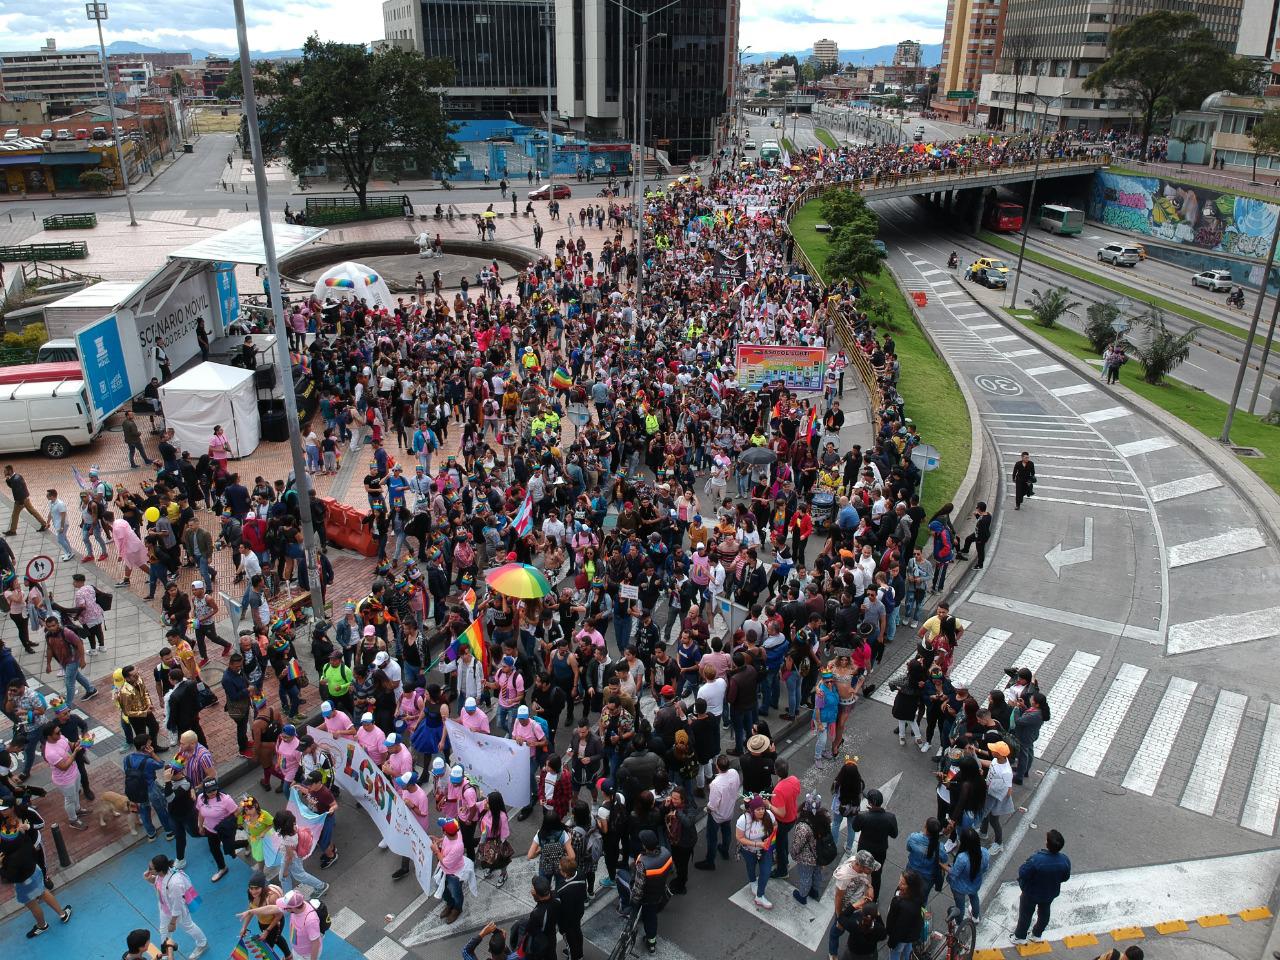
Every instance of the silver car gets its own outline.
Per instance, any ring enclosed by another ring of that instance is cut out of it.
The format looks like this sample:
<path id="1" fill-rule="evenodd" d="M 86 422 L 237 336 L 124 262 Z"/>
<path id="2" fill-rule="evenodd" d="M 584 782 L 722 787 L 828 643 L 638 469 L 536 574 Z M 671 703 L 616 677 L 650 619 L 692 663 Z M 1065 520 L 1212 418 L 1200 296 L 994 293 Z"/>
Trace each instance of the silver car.
<path id="1" fill-rule="evenodd" d="M 1207 270 L 1194 274 L 1191 280 L 1194 287 L 1201 287 L 1216 292 L 1229 292 L 1234 285 L 1230 271 L 1226 270 Z"/>
<path id="2" fill-rule="evenodd" d="M 1101 262 L 1107 262 L 1113 265 L 1119 265 L 1135 267 L 1141 258 L 1141 254 L 1137 247 L 1120 243 L 1110 243 L 1097 250 L 1097 259 Z"/>

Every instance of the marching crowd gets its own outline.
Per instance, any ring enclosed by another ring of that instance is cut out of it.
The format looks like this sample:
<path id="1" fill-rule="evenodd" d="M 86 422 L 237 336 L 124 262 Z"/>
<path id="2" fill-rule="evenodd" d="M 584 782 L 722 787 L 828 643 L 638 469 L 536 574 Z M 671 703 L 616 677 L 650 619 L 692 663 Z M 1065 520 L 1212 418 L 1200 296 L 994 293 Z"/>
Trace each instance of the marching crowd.
<path id="1" fill-rule="evenodd" d="M 514 857 L 537 860 L 532 913 L 508 932 L 487 926 L 464 950 L 553 960 L 561 936 L 572 960 L 583 957 L 582 912 L 600 889 L 616 888 L 621 909 L 637 913 L 650 953 L 667 900 L 697 891 L 689 871 L 739 859 L 759 910 L 771 910 L 779 888 L 802 904 L 835 884 L 829 955 L 901 959 L 946 925 L 924 919 L 929 895 L 948 885 L 959 915 L 982 915 L 978 895 L 1050 708 L 1029 669 L 983 698 L 949 677 L 965 633 L 938 594 L 961 551 L 950 504 L 926 514 L 910 452 L 921 440 L 899 393 L 894 339 L 859 311 L 859 286 L 846 280 L 826 289 L 793 266 L 785 209 L 813 181 L 904 172 L 937 162 L 1013 163 L 1026 145 L 971 137 L 940 158 L 870 147 L 793 157 L 789 172 L 751 164 L 679 181 L 645 198 L 646 248 L 639 250 L 585 207 L 577 218 L 606 236 L 599 254 L 564 236 L 504 291 L 494 271 L 481 286 L 402 298 L 393 310 L 310 301 L 295 308 L 314 337 L 295 357 L 321 391 L 320 422 L 306 441 L 313 472 L 337 469 L 341 456 L 362 458 L 367 527 L 379 554 L 367 595 L 336 604 L 335 621 L 302 628 L 275 604 L 291 580 L 307 589 L 296 479 L 245 484 L 212 442 L 207 464 L 162 444 L 157 478 L 137 491 L 113 490 L 90 471 L 86 514 L 107 527 L 125 570 L 145 569 L 170 629 L 153 677 L 118 670 L 113 691 L 132 750 L 124 759 L 126 809 L 137 809 L 147 834 L 176 844 L 149 867 L 166 941 L 179 929 L 203 952 L 207 941 L 186 908 L 188 840 L 204 837 L 220 882 L 237 856 L 251 864 L 244 928 L 287 955 L 317 960 L 329 916 L 307 857 L 327 871 L 340 857 L 334 761 L 306 730 L 303 691 L 313 684 L 325 733 L 359 742 L 432 837 L 446 924 L 458 920 L 477 871 L 501 886 Z M 47 703 L 0 652 L 8 716 L 18 732 L 0 776 L 0 871 L 44 931 L 47 893 L 32 764 L 42 754 L 74 827 L 92 798 L 72 706 L 77 671 L 102 635 L 91 630 L 99 592 L 38 622 L 66 678 L 66 699 Z M 902 828 L 842 746 L 857 704 L 889 677 L 881 662 L 892 642 L 916 648 L 893 687 L 896 736 L 937 761 L 937 816 Z M 447 719 L 528 748 L 530 803 L 518 810 L 478 788 L 450 751 Z M 828 365 L 817 390 L 738 382 L 734 349 L 740 342 L 825 348 Z M 226 794 L 199 717 L 216 703 L 235 720 L 239 752 L 258 766 L 264 791 L 291 792 L 293 806 L 269 813 L 257 799 Z M 1044 932 L 1051 902 L 1071 872 L 1059 833 L 1021 867 L 1023 897 L 1015 943 Z M 837 317 L 884 390 L 865 446 L 843 441 L 846 344 L 837 344 Z M 209 559 L 215 545 L 230 549 L 246 612 L 239 637 L 221 638 Z M 774 744 L 782 723 L 809 722 L 828 797 L 804 785 Z M 521 563 L 538 570 L 550 589 L 521 599 L 485 586 L 488 570 Z M 12 585 L 11 616 L 35 624 L 39 585 Z M 909 868 L 882 888 L 883 863 L 902 832 Z M 528 851 L 514 849 L 511 824 L 535 815 L 538 831 Z M 204 681 L 212 640 L 227 666 L 219 684 Z M 188 594 L 173 575 L 184 561 L 201 569 Z M 323 824 L 317 834 L 299 828 L 298 803 Z M 194 519 L 202 506 L 216 516 L 216 536 Z M 128 955 L 144 956 L 150 939 L 137 931 Z M 403 857 L 392 878 L 409 876 L 415 864 Z M 643 257 L 644 303 L 634 291 Z"/>

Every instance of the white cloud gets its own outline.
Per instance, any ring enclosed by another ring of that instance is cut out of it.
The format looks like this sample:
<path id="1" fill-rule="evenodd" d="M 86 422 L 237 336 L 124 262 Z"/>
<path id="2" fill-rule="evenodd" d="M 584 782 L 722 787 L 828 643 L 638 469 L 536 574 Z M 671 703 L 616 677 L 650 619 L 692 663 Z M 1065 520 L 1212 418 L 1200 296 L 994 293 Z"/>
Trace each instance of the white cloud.
<path id="1" fill-rule="evenodd" d="M 946 0 L 896 0 L 891 10 L 879 9 L 869 0 L 786 0 L 778 2 L 762 0 L 744 0 L 742 11 L 742 43 L 758 50 L 808 49 L 817 38 L 834 39 L 842 50 L 864 49 L 911 39 L 924 43 L 940 43 L 946 11 Z"/>

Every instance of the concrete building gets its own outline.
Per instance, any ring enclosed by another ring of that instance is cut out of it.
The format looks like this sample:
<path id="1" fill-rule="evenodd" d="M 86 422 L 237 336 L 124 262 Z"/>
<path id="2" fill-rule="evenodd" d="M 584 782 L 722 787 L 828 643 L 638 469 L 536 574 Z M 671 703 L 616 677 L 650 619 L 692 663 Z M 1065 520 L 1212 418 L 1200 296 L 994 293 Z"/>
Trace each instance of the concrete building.
<path id="1" fill-rule="evenodd" d="M 1251 175 L 1254 169 L 1269 180 L 1280 175 L 1280 156 L 1256 155 L 1250 135 L 1253 125 L 1267 112 L 1278 108 L 1273 98 L 1237 95 L 1226 90 L 1208 95 L 1197 110 L 1182 111 L 1171 119 L 1167 150 L 1168 159 L 1172 162 L 1206 165 L 1217 164 Z"/>
<path id="2" fill-rule="evenodd" d="M 204 96 L 216 96 L 218 89 L 225 84 L 232 70 L 233 61 L 226 57 L 211 55 L 204 60 L 194 63 L 192 69 L 198 79 L 201 90 Z"/>
<path id="3" fill-rule="evenodd" d="M 461 114 L 509 112 L 521 119 L 544 123 L 550 85 L 553 117 L 558 128 L 593 138 L 632 138 L 640 23 L 609 0 L 383 0 L 383 19 L 387 42 L 455 63 L 454 83 L 444 89 L 448 109 Z M 676 158 L 710 153 L 721 135 L 735 68 L 739 0 L 713 0 L 700 4 L 682 4 L 652 18 L 649 25 L 647 93 L 648 143 Z M 549 12 L 552 20 L 551 67 L 548 72 L 544 21 Z M 659 0 L 632 0 L 636 10 L 659 9 Z"/>
<path id="4" fill-rule="evenodd" d="M 922 58 L 922 46 L 918 41 L 906 40 L 898 43 L 896 47 L 892 62 L 892 66 L 911 67 L 920 67 Z"/>
<path id="5" fill-rule="evenodd" d="M 1052 130 L 1061 129 L 1101 130 L 1130 128 L 1135 122 L 1135 109 L 1113 94 L 1084 89 L 1086 78 L 1106 60 L 1109 34 L 1143 15 L 1159 9 L 1191 10 L 1229 52 L 1243 42 L 1242 16 L 1251 0 L 1028 0 L 1009 0 L 1004 18 L 1002 53 L 997 70 L 981 79 L 978 116 L 990 126 L 1005 129 L 1025 129 L 1033 124 Z M 1274 22 L 1275 14 L 1269 0 L 1267 14 L 1253 14 L 1264 22 Z M 1275 45 L 1271 39 L 1263 39 L 1257 46 Z M 939 100 L 945 94 L 940 83 Z"/>
<path id="6" fill-rule="evenodd" d="M 824 66 L 831 67 L 839 63 L 838 45 L 836 41 L 824 38 L 813 42 L 813 54 Z"/>
<path id="7" fill-rule="evenodd" d="M 68 112 L 76 104 L 103 97 L 105 93 L 101 62 L 97 51 L 58 51 L 55 38 L 49 38 L 44 46 L 35 51 L 0 52 L 0 92 L 12 99 L 33 99 L 46 101 L 50 116 Z"/>
<path id="8" fill-rule="evenodd" d="M 975 110 L 976 99 L 983 76 L 994 72 L 999 58 L 1006 14 L 1006 4 L 1000 0 L 948 0 L 937 95 L 930 104 L 930 109 L 955 122 L 968 122 Z M 960 98 L 947 99 L 947 93 L 961 94 Z"/>

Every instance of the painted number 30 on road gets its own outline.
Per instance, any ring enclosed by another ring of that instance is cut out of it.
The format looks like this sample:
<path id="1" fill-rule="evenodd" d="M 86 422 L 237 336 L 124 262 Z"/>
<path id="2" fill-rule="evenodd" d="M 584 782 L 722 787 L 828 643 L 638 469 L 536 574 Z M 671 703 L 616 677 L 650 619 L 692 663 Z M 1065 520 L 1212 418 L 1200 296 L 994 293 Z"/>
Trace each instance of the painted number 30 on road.
<path id="1" fill-rule="evenodd" d="M 1022 395 L 1023 387 L 1016 381 L 1006 377 L 991 375 L 981 375 L 974 378 L 977 385 L 984 391 L 995 395 L 1008 397 Z"/>

